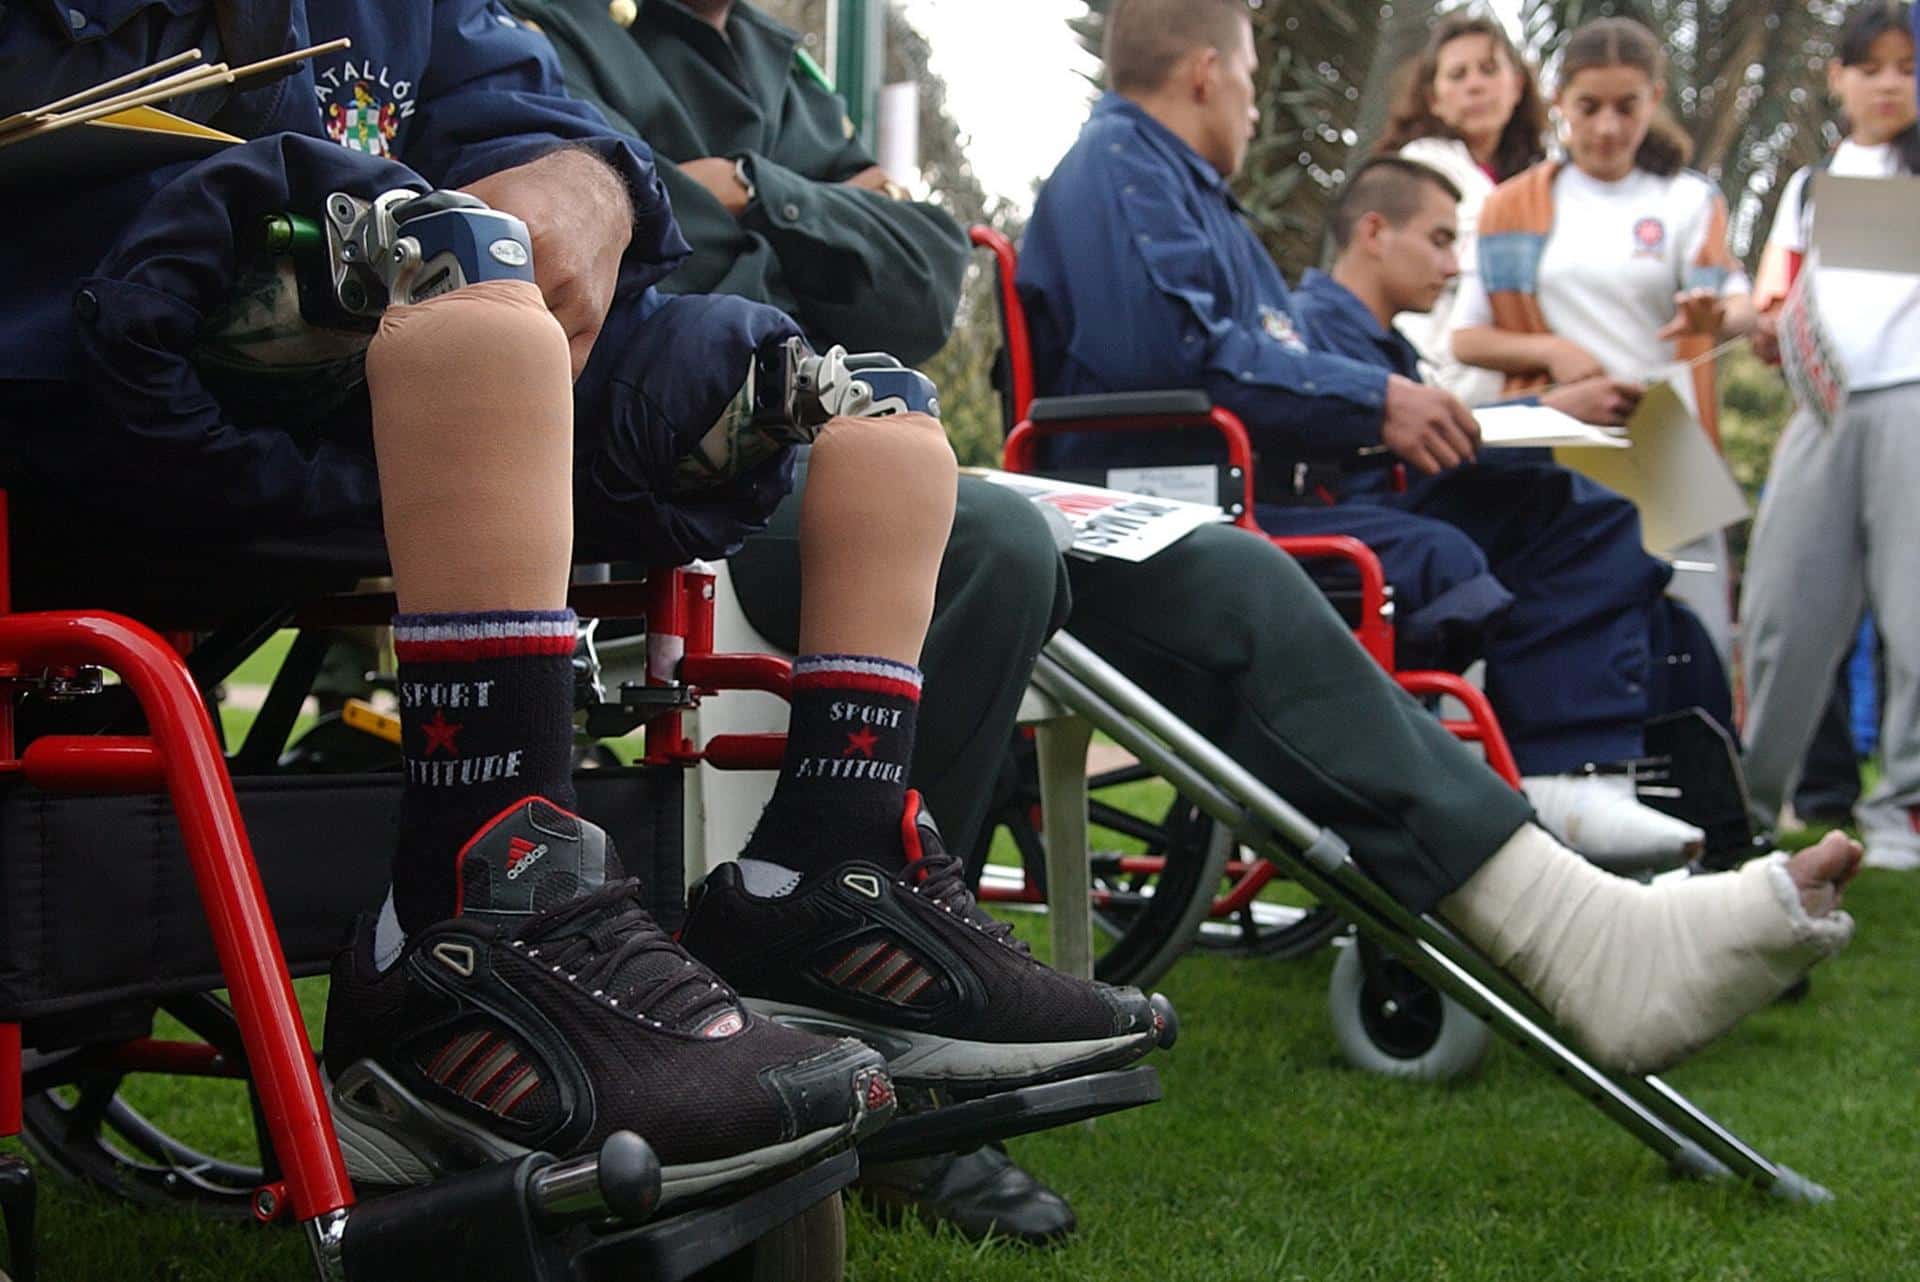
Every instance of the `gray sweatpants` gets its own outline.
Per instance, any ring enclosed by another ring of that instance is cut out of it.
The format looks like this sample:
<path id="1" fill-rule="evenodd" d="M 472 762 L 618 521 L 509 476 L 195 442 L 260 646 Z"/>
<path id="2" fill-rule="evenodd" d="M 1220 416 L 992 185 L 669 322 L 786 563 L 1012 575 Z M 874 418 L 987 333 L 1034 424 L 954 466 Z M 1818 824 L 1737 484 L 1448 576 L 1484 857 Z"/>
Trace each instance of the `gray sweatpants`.
<path id="1" fill-rule="evenodd" d="M 1757 816 L 1771 824 L 1792 787 L 1864 608 L 1871 606 L 1884 640 L 1885 671 L 1880 744 L 1884 767 L 1878 787 L 1856 809 L 1863 837 L 1870 847 L 1920 851 L 1920 583 L 1920 383 L 1854 394 L 1840 429 L 1827 433 L 1804 412 L 1794 415 L 1776 451 L 1748 554 L 1742 614 L 1747 698 L 1747 773 Z"/>

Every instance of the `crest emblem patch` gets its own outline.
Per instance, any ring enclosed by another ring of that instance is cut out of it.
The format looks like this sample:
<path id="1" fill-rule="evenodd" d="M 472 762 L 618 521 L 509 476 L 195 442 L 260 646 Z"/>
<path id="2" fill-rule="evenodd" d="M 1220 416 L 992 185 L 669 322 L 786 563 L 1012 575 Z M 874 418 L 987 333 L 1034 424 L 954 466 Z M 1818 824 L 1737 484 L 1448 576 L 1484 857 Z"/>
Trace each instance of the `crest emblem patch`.
<path id="1" fill-rule="evenodd" d="M 1285 312 L 1263 304 L 1259 309 L 1262 329 L 1268 337 L 1293 351 L 1300 352 L 1307 350 L 1304 342 L 1299 335 L 1292 317 Z"/>
<path id="2" fill-rule="evenodd" d="M 414 86 L 410 81 L 392 78 L 388 67 L 347 60 L 338 67 L 316 72 L 316 88 L 328 137 L 351 150 L 387 158 L 394 156 L 394 142 L 402 122 L 415 109 Z"/>

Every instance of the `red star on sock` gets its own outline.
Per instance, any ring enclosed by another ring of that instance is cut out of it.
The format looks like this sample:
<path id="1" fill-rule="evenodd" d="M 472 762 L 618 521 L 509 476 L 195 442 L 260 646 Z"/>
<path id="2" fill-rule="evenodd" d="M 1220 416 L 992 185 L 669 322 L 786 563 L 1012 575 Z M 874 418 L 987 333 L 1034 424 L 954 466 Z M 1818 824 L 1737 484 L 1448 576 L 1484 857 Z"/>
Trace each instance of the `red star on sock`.
<path id="1" fill-rule="evenodd" d="M 870 760 L 874 755 L 873 748 L 878 739 L 871 728 L 864 727 L 857 732 L 849 732 L 848 737 L 848 746 L 843 752 L 843 757 L 852 756 L 857 750 Z"/>
<path id="2" fill-rule="evenodd" d="M 434 718 L 420 725 L 426 741 L 422 753 L 423 757 L 430 755 L 436 750 L 444 748 L 448 756 L 460 756 L 454 737 L 463 729 L 463 724 L 447 722 L 442 709 L 436 709 Z"/>

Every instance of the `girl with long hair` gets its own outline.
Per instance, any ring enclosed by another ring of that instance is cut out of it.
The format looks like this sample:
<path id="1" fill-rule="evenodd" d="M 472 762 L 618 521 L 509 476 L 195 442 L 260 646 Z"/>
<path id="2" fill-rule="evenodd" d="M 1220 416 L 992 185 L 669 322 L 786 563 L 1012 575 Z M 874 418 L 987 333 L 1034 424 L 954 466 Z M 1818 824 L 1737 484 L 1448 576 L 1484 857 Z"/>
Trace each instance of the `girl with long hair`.
<path id="1" fill-rule="evenodd" d="M 1576 29 L 1563 51 L 1555 103 L 1563 122 L 1567 161 L 1543 161 L 1497 187 L 1480 213 L 1477 275 L 1465 281 L 1453 317 L 1453 350 L 1460 360 L 1503 372 L 1507 396 L 1600 375 L 1641 382 L 1665 377 L 1679 360 L 1705 352 L 1722 338 L 1746 333 L 1754 323 L 1748 281 L 1727 245 L 1727 205 L 1712 181 L 1686 168 L 1691 141 L 1664 111 L 1666 54 L 1657 36 L 1634 20 L 1608 17 Z M 1715 534 L 1669 552 L 1679 558 L 1716 565 L 1717 574 L 1682 574 L 1671 588 L 1705 623 L 1723 662 L 1731 658 L 1731 625 L 1724 536 Z M 1711 436 L 1716 400 L 1709 366 L 1682 387 Z"/>
<path id="2" fill-rule="evenodd" d="M 1475 230 L 1482 204 L 1497 184 L 1545 159 L 1546 111 L 1532 68 L 1523 60 L 1497 19 L 1484 15 L 1457 12 L 1439 20 L 1421 52 L 1406 66 L 1385 134 L 1374 150 L 1379 154 L 1397 154 L 1442 172 L 1460 192 L 1456 249 L 1463 274 L 1473 271 Z M 1403 313 L 1395 323 L 1434 369 L 1434 380 L 1471 405 L 1492 402 L 1500 397 L 1502 380 L 1499 374 L 1456 361 L 1449 339 L 1451 313 L 1459 291 L 1456 280 L 1427 313 Z"/>
<path id="3" fill-rule="evenodd" d="M 1746 657 L 1748 777 L 1755 806 L 1770 817 L 1778 811 L 1816 728 L 1824 704 L 1809 691 L 1826 691 L 1853 638 L 1853 622 L 1869 607 L 1878 621 L 1886 656 L 1881 705 L 1882 778 L 1855 811 L 1871 865 L 1920 870 L 1920 589 L 1908 557 L 1920 541 L 1920 506 L 1912 501 L 1920 471 L 1920 275 L 1823 267 L 1816 264 L 1806 281 L 1833 343 L 1850 392 L 1841 421 L 1825 428 L 1802 406 L 1790 420 L 1776 451 L 1749 552 L 1743 606 Z M 1916 127 L 1915 46 L 1907 4 L 1870 3 L 1854 11 L 1840 31 L 1827 79 L 1843 115 L 1843 140 L 1827 158 L 1794 174 L 1783 193 L 1763 258 L 1760 294 L 1767 307 L 1754 341 L 1762 357 L 1777 356 L 1775 329 L 1780 302 L 1808 247 L 1817 172 L 1879 180 L 1920 170 L 1920 128 Z"/>

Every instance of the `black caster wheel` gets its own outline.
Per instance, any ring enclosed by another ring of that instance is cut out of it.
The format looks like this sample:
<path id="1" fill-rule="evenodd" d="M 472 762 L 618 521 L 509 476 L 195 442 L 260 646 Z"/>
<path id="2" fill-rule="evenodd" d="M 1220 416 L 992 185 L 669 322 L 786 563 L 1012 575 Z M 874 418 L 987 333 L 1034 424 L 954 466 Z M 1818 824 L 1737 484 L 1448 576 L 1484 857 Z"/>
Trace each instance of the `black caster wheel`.
<path id="1" fill-rule="evenodd" d="M 1474 1071 L 1485 1057 L 1491 1040 L 1488 1026 L 1450 998 L 1429 985 L 1404 964 L 1363 940 L 1340 949 L 1330 980 L 1329 1001 L 1336 1039 L 1344 1058 L 1355 1067 L 1379 1075 L 1431 1081 L 1453 1080 Z"/>

